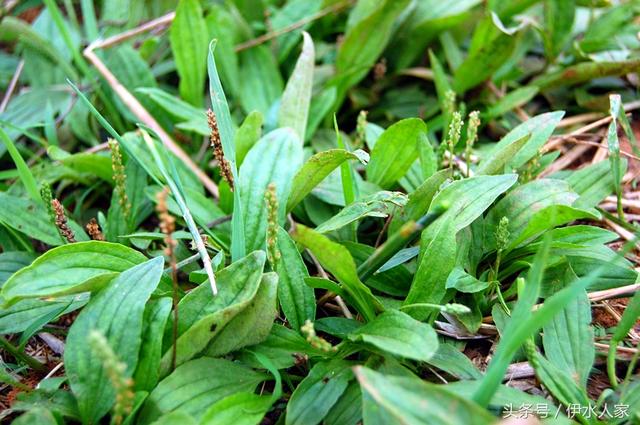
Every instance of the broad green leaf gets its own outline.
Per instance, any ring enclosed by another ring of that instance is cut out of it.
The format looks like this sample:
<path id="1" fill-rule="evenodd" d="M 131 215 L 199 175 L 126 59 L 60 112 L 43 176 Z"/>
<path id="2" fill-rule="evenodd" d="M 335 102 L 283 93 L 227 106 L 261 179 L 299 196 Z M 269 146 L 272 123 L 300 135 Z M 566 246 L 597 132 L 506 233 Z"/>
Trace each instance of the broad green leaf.
<path id="1" fill-rule="evenodd" d="M 230 395 L 241 392 L 252 392 L 258 384 L 266 379 L 267 375 L 256 372 L 249 368 L 228 360 L 204 357 L 188 362 L 180 366 L 166 378 L 162 380 L 150 394 L 143 406 L 138 418 L 138 424 L 149 424 L 163 415 L 172 412 L 178 412 L 190 414 L 198 421 L 212 404 Z"/>
<path id="2" fill-rule="evenodd" d="M 332 241 L 325 236 L 302 225 L 297 225 L 292 236 L 294 240 L 312 251 L 322 266 L 330 272 L 337 279 L 341 286 L 349 295 L 353 299 L 354 307 L 368 320 L 372 320 L 375 316 L 375 311 L 382 311 L 383 307 L 371 292 L 370 289 L 363 284 L 358 277 L 354 260 L 344 246 Z"/>
<path id="3" fill-rule="evenodd" d="M 517 174 L 505 174 L 496 176 L 476 176 L 462 180 L 455 181 L 440 191 L 433 199 L 428 210 L 433 212 L 437 207 L 445 206 L 446 210 L 435 223 L 427 228 L 427 232 L 432 232 L 440 228 L 435 224 L 443 222 L 451 218 L 454 224 L 454 231 L 456 232 L 469 225 L 486 210 L 499 196 L 517 182 Z"/>
<path id="4" fill-rule="evenodd" d="M 58 296 L 64 294 L 84 292 L 100 287 L 112 279 L 117 274 L 145 261 L 146 257 L 142 254 L 123 245 L 106 242 L 90 241 L 64 245 L 50 250 L 39 257 L 29 266 L 20 270 L 5 283 L 2 289 L 2 296 L 6 303 L 13 303 L 24 298 L 32 298 Z"/>
<path id="5" fill-rule="evenodd" d="M 455 219 L 451 217 L 442 222 L 432 238 L 429 232 L 423 232 L 420 247 L 420 256 L 418 260 L 418 268 L 414 276 L 409 293 L 403 303 L 404 306 L 423 303 L 440 303 L 446 291 L 446 282 L 448 277 L 455 265 L 456 249 L 456 234 Z M 424 319 L 429 315 L 424 309 L 407 307 L 408 312 L 414 317 Z"/>
<path id="6" fill-rule="evenodd" d="M 266 256 L 263 251 L 256 251 L 237 261 L 216 274 L 216 279 L 219 289 L 218 294 L 213 297 L 207 284 L 199 286 L 187 294 L 180 302 L 178 306 L 180 314 L 179 318 L 176 365 L 182 364 L 205 350 L 209 344 L 224 328 L 228 323 L 249 305 L 256 295 L 262 274 Z M 161 376 L 166 376 L 170 371 L 172 360 L 172 347 L 163 356 L 161 363 Z"/>
<path id="7" fill-rule="evenodd" d="M 408 200 L 403 212 L 402 210 L 400 217 L 405 220 L 417 220 L 428 212 L 429 208 L 434 197 L 450 176 L 450 170 L 440 170 L 424 181 L 425 182 L 408 195 Z"/>
<path id="8" fill-rule="evenodd" d="M 419 147 L 422 140 L 420 135 L 426 133 L 427 128 L 422 120 L 415 118 L 409 118 L 398 122 L 386 129 L 376 142 L 371 152 L 371 158 L 367 170 L 367 179 L 385 189 L 390 187 L 404 175 L 419 155 Z"/>
<path id="9" fill-rule="evenodd" d="M 295 364 L 297 354 L 303 353 L 311 357 L 325 357 L 327 353 L 311 346 L 308 341 L 297 332 L 280 324 L 274 324 L 269 335 L 266 340 L 259 344 L 250 347 L 236 354 L 239 359 L 245 364 L 258 368 L 265 367 L 256 361 L 254 353 L 262 356 L 268 359 L 276 368 L 281 369 L 289 368 Z"/>
<path id="10" fill-rule="evenodd" d="M 401 424 L 412 425 L 441 424 L 445 423 L 458 425 L 469 424 L 485 425 L 494 422 L 495 418 L 489 413 L 473 402 L 459 396 L 453 391 L 448 391 L 447 386 L 428 383 L 414 377 L 386 376 L 363 366 L 356 366 L 354 372 L 363 392 L 363 422 L 367 425 Z"/>
<path id="11" fill-rule="evenodd" d="M 480 163 L 476 171 L 476 175 L 491 175 L 502 174 L 507 163 L 511 161 L 514 156 L 529 142 L 529 136 L 525 136 L 520 139 L 508 145 L 500 151 L 494 152 L 488 157 L 483 159 Z"/>
<path id="12" fill-rule="evenodd" d="M 22 425 L 30 425 L 34 424 L 43 425 L 57 425 L 58 423 L 53 413 L 47 409 L 43 407 L 37 407 L 27 411 L 15 419 L 11 424 Z"/>
<path id="13" fill-rule="evenodd" d="M 171 298 L 163 297 L 149 303 L 145 309 L 143 320 L 142 342 L 137 366 L 133 376 L 136 390 L 141 391 L 151 391 L 159 381 L 160 363 L 162 352 L 164 330 L 170 313 L 172 308 L 172 302 Z"/>
<path id="14" fill-rule="evenodd" d="M 9 278 L 9 277 L 19 270 L 29 265 L 32 261 L 36 259 L 37 255 L 33 253 L 21 251 L 10 251 L 6 252 L 0 253 L 0 288 Z"/>
<path id="15" fill-rule="evenodd" d="M 549 391 L 556 398 L 562 403 L 566 405 L 570 405 L 575 404 L 586 407 L 592 405 L 584 389 L 580 387 L 571 374 L 571 370 L 566 370 L 551 362 L 539 353 L 537 351 L 534 355 L 534 361 L 536 374 L 542 383 Z"/>
<path id="16" fill-rule="evenodd" d="M 200 425 L 214 425 L 223 424 L 246 425 L 256 425 L 260 424 L 272 404 L 271 396 L 254 394 L 246 392 L 241 392 L 229 396 L 213 404 L 206 412 L 200 421 Z"/>
<path id="17" fill-rule="evenodd" d="M 280 224 L 284 224 L 286 200 L 289 194 L 295 173 L 303 162 L 302 146 L 295 133 L 290 129 L 278 129 L 267 134 L 256 143 L 248 153 L 240 169 L 240 178 L 237 187 L 242 203 L 244 222 L 244 231 L 246 243 L 246 250 L 251 251 L 264 248 L 265 242 L 267 223 L 265 198 L 265 192 L 270 182 L 276 185 L 276 195 L 279 202 L 279 218 Z"/>
<path id="18" fill-rule="evenodd" d="M 174 411 L 176 412 L 171 412 L 162 416 L 156 420 L 152 422 L 152 425 L 198 425 L 198 421 L 195 420 L 192 416 L 187 413 L 180 411 Z"/>
<path id="19" fill-rule="evenodd" d="M 316 154 L 307 160 L 297 172 L 293 180 L 291 191 L 288 198 L 286 212 L 290 211 L 310 193 L 313 188 L 317 186 L 320 182 L 345 161 L 351 159 L 355 159 L 365 163 L 368 159 L 364 152 L 359 150 L 352 152 L 342 149 L 330 149 Z"/>
<path id="20" fill-rule="evenodd" d="M 274 273 L 267 273 L 263 275 L 256 294 L 249 305 L 226 324 L 222 330 L 216 334 L 209 344 L 205 351 L 206 355 L 212 357 L 220 357 L 238 349 L 260 343 L 268 337 L 277 315 L 278 276 Z"/>
<path id="21" fill-rule="evenodd" d="M 66 342 L 64 357 L 65 369 L 73 392 L 77 398 L 80 414 L 85 422 L 96 422 L 107 413 L 115 401 L 115 392 L 102 366 L 96 363 L 91 350 L 87 349 L 87 338 L 91 331 L 98 330 L 104 334 L 120 361 L 126 364 L 125 376 L 132 377 L 138 361 L 138 354 L 142 341 L 143 316 L 145 304 L 160 281 L 163 271 L 163 257 L 156 257 L 126 271 L 113 279 L 105 288 L 94 295 L 89 303 L 81 312 L 70 329 Z"/>
<path id="22" fill-rule="evenodd" d="M 23 332 L 42 322 L 42 318 L 51 318 L 52 321 L 61 316 L 67 314 L 80 308 L 86 304 L 88 300 L 88 296 L 84 295 L 78 295 L 71 297 L 62 297 L 51 300 L 35 299 L 26 299 L 19 301 L 7 308 L 0 309 L 0 334 L 13 334 Z"/>
<path id="23" fill-rule="evenodd" d="M 293 129 L 298 136 L 301 143 L 304 142 L 311 99 L 313 80 L 313 72 L 315 64 L 315 50 L 313 42 L 310 36 L 307 32 L 303 32 L 303 45 L 302 50 L 294 69 L 286 86 L 280 103 L 278 123 L 280 127 L 289 127 Z"/>
<path id="24" fill-rule="evenodd" d="M 278 299 L 282 310 L 290 325 L 293 329 L 298 330 L 308 320 L 313 321 L 315 318 L 316 303 L 313 289 L 306 285 L 304 280 L 309 274 L 301 256 L 295 244 L 286 231 L 280 227 L 277 236 L 277 245 L 282 257 L 278 262 L 276 270 L 279 278 Z"/>
<path id="25" fill-rule="evenodd" d="M 567 373 L 581 388 L 585 388 L 595 357 L 594 332 L 591 326 L 591 305 L 587 293 L 583 291 L 579 296 L 575 298 L 568 304 L 549 323 L 543 327 L 543 344 L 546 357 L 557 367 Z"/>
<path id="26" fill-rule="evenodd" d="M 352 381 L 326 416 L 324 420 L 324 425 L 354 425 L 359 423 L 362 419 L 362 396 L 359 384 L 355 381 Z"/>
<path id="27" fill-rule="evenodd" d="M 29 199 L 17 197 L 4 192 L 0 192 L 0 204 L 4 206 L 0 210 L 0 223 L 24 233 L 28 236 L 41 241 L 49 245 L 56 246 L 63 244 L 63 240 L 58 231 L 55 225 L 51 220 L 43 204 Z M 82 227 L 72 220 L 68 220 L 68 224 L 74 232 L 77 240 L 81 241 L 85 241 L 89 239 Z"/>
<path id="28" fill-rule="evenodd" d="M 444 126 L 446 128 L 451 119 L 450 113 L 448 116 L 444 116 L 444 115 L 447 110 L 447 93 L 452 89 L 449 75 L 446 74 L 442 65 L 435 54 L 429 49 L 429 60 L 434 76 L 434 82 L 438 99 L 438 102 L 444 117 Z"/>
<path id="29" fill-rule="evenodd" d="M 259 111 L 254 111 L 247 115 L 247 116 L 237 131 L 235 135 L 234 141 L 236 153 L 236 158 L 238 166 L 241 165 L 246 155 L 249 151 L 256 143 L 260 139 L 262 132 L 263 116 Z"/>
<path id="30" fill-rule="evenodd" d="M 527 143 L 518 151 L 507 165 L 515 169 L 520 167 L 536 155 L 549 138 L 564 115 L 564 111 L 558 111 L 540 114 L 534 117 L 517 126 L 501 139 L 488 154 L 489 158 L 496 157 L 511 145 L 520 142 L 523 137 L 530 136 Z"/>
<path id="31" fill-rule="evenodd" d="M 428 361 L 429 364 L 450 374 L 462 380 L 473 380 L 482 378 L 482 374 L 474 363 L 453 344 L 440 342 L 438 346 L 438 349 Z M 460 381 L 464 383 L 469 381 Z"/>
<path id="32" fill-rule="evenodd" d="M 353 223 L 366 217 L 376 217 L 385 218 L 397 208 L 403 207 L 407 201 L 406 196 L 400 192 L 381 191 L 348 205 L 337 214 L 317 227 L 315 230 L 321 233 L 326 233 L 337 230 L 351 223 Z"/>
<path id="33" fill-rule="evenodd" d="M 169 39 L 171 43 L 171 48 L 180 80 L 179 86 L 181 97 L 193 105 L 198 106 L 202 104 L 208 36 L 207 30 L 199 0 L 180 0 L 176 9 L 176 14 L 171 26 Z"/>
<path id="34" fill-rule="evenodd" d="M 522 242 L 539 234 L 543 231 L 579 218 L 594 217 L 592 213 L 570 207 L 578 197 L 570 188 L 566 181 L 551 179 L 539 179 L 520 186 L 513 190 L 497 203 L 487 215 L 485 227 L 485 246 L 490 249 L 495 248 L 495 238 L 494 234 L 500 220 L 504 217 L 509 218 L 508 229 L 510 234 L 509 249 L 519 246 Z"/>
<path id="35" fill-rule="evenodd" d="M 256 110 L 262 113 L 265 117 L 269 116 L 269 113 L 275 102 L 282 96 L 284 84 L 275 58 L 271 50 L 268 46 L 262 45 L 253 47 L 240 53 L 240 77 L 241 81 L 239 102 L 246 113 Z"/>
<path id="36" fill-rule="evenodd" d="M 352 363 L 340 360 L 324 361 L 316 364 L 298 386 L 291 396 L 286 411 L 285 425 L 315 425 L 321 422 L 346 389 L 349 382 L 353 377 L 351 370 Z"/>
<path id="37" fill-rule="evenodd" d="M 446 282 L 446 288 L 449 289 L 451 288 L 464 293 L 474 293 L 479 292 L 487 288 L 490 283 L 477 279 L 464 271 L 466 270 L 459 267 L 455 267 L 448 276 Z"/>
<path id="38" fill-rule="evenodd" d="M 379 315 L 372 321 L 366 324 L 348 336 L 350 340 L 357 342 L 363 342 L 389 353 L 406 358 L 421 361 L 428 361 L 434 354 L 438 347 L 437 335 L 429 324 L 419 322 L 407 314 L 396 310 L 388 310 Z"/>
<path id="39" fill-rule="evenodd" d="M 599 204 L 605 197 L 615 191 L 615 183 L 610 165 L 605 161 L 601 161 L 570 173 L 565 179 L 570 185 L 572 190 L 580 196 L 573 204 L 574 207 L 584 209 L 593 208 Z M 627 161 L 621 158 L 621 175 L 627 168 Z"/>
<path id="40" fill-rule="evenodd" d="M 380 56 L 391 37 L 394 22 L 408 4 L 408 0 L 382 0 L 374 12 L 347 31 L 344 39 L 338 51 L 336 61 L 336 75 L 335 82 L 338 92 L 338 103 L 342 103 L 347 90 L 363 79 Z"/>

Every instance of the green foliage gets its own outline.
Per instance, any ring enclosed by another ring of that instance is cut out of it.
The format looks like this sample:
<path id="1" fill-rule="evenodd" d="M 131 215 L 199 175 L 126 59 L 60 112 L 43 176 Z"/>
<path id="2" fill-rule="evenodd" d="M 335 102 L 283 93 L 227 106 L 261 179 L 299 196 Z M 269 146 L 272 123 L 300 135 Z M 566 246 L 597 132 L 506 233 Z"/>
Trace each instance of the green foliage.
<path id="1" fill-rule="evenodd" d="M 638 2 L 587 0 L 370 0 L 90 1 L 8 2 L 0 12 L 0 344 L 5 419 L 18 423 L 207 424 L 490 424 L 527 405 L 558 415 L 553 423 L 620 424 L 637 420 L 640 391 L 634 341 L 640 310 L 637 255 L 628 253 L 637 246 L 637 75 L 640 69 Z M 608 303 L 620 319 L 613 326 L 592 313 L 594 302 L 631 295 L 629 303 Z M 535 375 L 525 393 L 510 372 L 526 361 Z M 628 418 L 588 415 L 628 404 Z M 76 243 L 60 236 L 73 231 Z"/>

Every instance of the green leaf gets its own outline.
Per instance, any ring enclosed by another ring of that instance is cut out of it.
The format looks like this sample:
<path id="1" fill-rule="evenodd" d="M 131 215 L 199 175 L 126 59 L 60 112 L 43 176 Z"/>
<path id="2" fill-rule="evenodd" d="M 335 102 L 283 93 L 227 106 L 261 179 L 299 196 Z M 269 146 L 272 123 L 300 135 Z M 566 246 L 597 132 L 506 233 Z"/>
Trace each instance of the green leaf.
<path id="1" fill-rule="evenodd" d="M 336 75 L 335 82 L 338 92 L 338 104 L 342 103 L 347 90 L 364 78 L 378 58 L 391 38 L 393 25 L 396 19 L 407 6 L 409 0 L 382 0 L 376 10 L 360 21 L 346 32 L 344 40 L 341 45 L 336 58 Z"/>
<path id="2" fill-rule="evenodd" d="M 364 316 L 367 321 L 372 320 L 375 316 L 375 311 L 382 311 L 383 307 L 371 292 L 370 289 L 363 284 L 358 277 L 354 260 L 345 247 L 337 243 L 333 242 L 325 236 L 302 225 L 297 225 L 292 236 L 294 240 L 312 251 L 322 266 L 330 272 L 337 279 L 341 286 L 349 295 L 353 299 L 354 307 Z"/>
<path id="3" fill-rule="evenodd" d="M 27 192 L 34 202 L 38 203 L 42 202 L 36 181 L 28 166 L 20 154 L 15 145 L 7 133 L 0 127 L 0 140 L 5 146 L 15 165 L 21 180 Z"/>
<path id="4" fill-rule="evenodd" d="M 282 369 L 288 368 L 294 365 L 296 361 L 296 353 L 303 353 L 311 357 L 324 357 L 327 353 L 311 346 L 298 332 L 279 324 L 274 324 L 269 335 L 266 340 L 259 344 L 242 351 L 236 355 L 244 363 L 257 368 L 263 367 L 256 359 L 255 354 L 263 356 L 277 368 Z"/>
<path id="5" fill-rule="evenodd" d="M 543 37 L 546 56 L 550 59 L 554 59 L 564 48 L 570 38 L 576 12 L 575 0 L 544 0 L 544 26 Z"/>
<path id="6" fill-rule="evenodd" d="M 29 266 L 17 272 L 6 282 L 2 289 L 2 296 L 6 303 L 10 304 L 24 298 L 50 297 L 73 293 L 77 293 L 99 288 L 110 280 L 117 274 L 145 261 L 146 257 L 142 254 L 123 245 L 97 241 L 89 241 L 65 245 L 50 250 L 39 257 Z"/>
<path id="7" fill-rule="evenodd" d="M 404 175 L 419 155 L 419 147 L 422 142 L 420 135 L 426 133 L 427 128 L 423 121 L 417 118 L 409 118 L 398 122 L 386 129 L 376 142 L 371 152 L 371 158 L 367 170 L 367 179 L 385 189 L 390 187 Z"/>
<path id="8" fill-rule="evenodd" d="M 0 253 L 0 288 L 9 278 L 9 277 L 19 270 L 29 265 L 30 263 L 38 257 L 33 253 L 21 251 L 9 251 Z"/>
<path id="9" fill-rule="evenodd" d="M 414 191 L 409 193 L 407 203 L 403 211 L 401 212 L 400 217 L 405 220 L 417 220 L 428 212 L 433 198 L 450 176 L 450 171 L 445 169 L 437 172 L 430 177 Z"/>
<path id="10" fill-rule="evenodd" d="M 279 223 L 284 225 L 285 211 L 285 200 L 288 198 L 294 176 L 301 164 L 303 159 L 302 146 L 295 133 L 290 129 L 285 128 L 272 131 L 259 140 L 251 149 L 247 155 L 240 169 L 240 177 L 237 190 L 242 201 L 246 249 L 250 251 L 263 248 L 265 244 L 265 234 L 267 226 L 266 206 L 264 197 L 268 184 L 273 183 L 276 187 L 276 195 L 279 202 Z"/>
<path id="11" fill-rule="evenodd" d="M 472 39 L 468 55 L 455 72 L 453 85 L 457 93 L 462 93 L 491 77 L 510 57 L 516 45 L 516 36 L 506 34 L 497 27 L 492 16 L 486 15 L 475 29 Z"/>
<path id="12" fill-rule="evenodd" d="M 517 174 L 506 174 L 496 176 L 476 176 L 462 180 L 455 181 L 440 191 L 433 199 L 429 208 L 430 213 L 441 206 L 446 206 L 446 210 L 436 222 L 428 228 L 426 232 L 433 232 L 439 228 L 438 224 L 451 218 L 455 225 L 454 230 L 456 232 L 469 225 L 486 210 L 497 198 L 501 194 L 517 182 Z"/>
<path id="13" fill-rule="evenodd" d="M 200 421 L 200 425 L 215 425 L 222 424 L 247 425 L 256 425 L 260 424 L 272 404 L 271 397 L 245 392 L 241 392 L 229 396 L 213 404 L 206 412 Z"/>
<path id="14" fill-rule="evenodd" d="M 278 122 L 280 127 L 289 127 L 293 129 L 298 136 L 301 143 L 305 140 L 307 121 L 310 107 L 313 79 L 313 73 L 315 62 L 315 51 L 313 42 L 310 36 L 307 32 L 303 32 L 303 45 L 302 50 L 297 62 L 283 93 L 280 105 Z"/>
<path id="15" fill-rule="evenodd" d="M 542 91 L 561 86 L 572 86 L 590 81 L 594 79 L 606 77 L 610 76 L 614 77 L 636 72 L 640 69 L 640 59 L 631 59 L 626 61 L 596 62 L 582 62 L 535 78 L 530 84 L 536 86 Z"/>
<path id="16" fill-rule="evenodd" d="M 485 246 L 490 249 L 495 247 L 495 238 L 494 234 L 500 220 L 504 217 L 509 218 L 508 229 L 510 234 L 509 249 L 513 249 L 525 241 L 541 233 L 558 225 L 567 223 L 576 219 L 588 217 L 593 218 L 593 213 L 572 208 L 571 206 L 578 197 L 565 181 L 552 179 L 538 179 L 520 186 L 509 193 L 496 204 L 487 215 L 485 227 Z"/>
<path id="17" fill-rule="evenodd" d="M 400 192 L 380 191 L 348 205 L 337 214 L 317 227 L 315 230 L 321 233 L 326 233 L 337 230 L 351 223 L 353 223 L 366 217 L 377 217 L 384 218 L 393 212 L 396 208 L 404 206 L 407 201 L 406 196 Z"/>
<path id="18" fill-rule="evenodd" d="M 278 262 L 276 270 L 278 274 L 279 280 L 278 299 L 283 312 L 292 329 L 298 330 L 308 320 L 313 321 L 315 317 L 316 303 L 313 289 L 306 285 L 304 279 L 310 276 L 301 256 L 295 244 L 286 231 L 280 227 L 277 236 L 277 245 L 282 257 Z"/>
<path id="19" fill-rule="evenodd" d="M 459 396 L 453 391 L 448 391 L 447 386 L 431 384 L 414 377 L 386 376 L 362 366 L 356 366 L 354 372 L 363 392 L 363 423 L 369 425 L 400 424 L 412 425 L 469 424 L 484 425 L 496 421 L 493 416 L 473 402 Z"/>
<path id="20" fill-rule="evenodd" d="M 238 349 L 260 343 L 268 337 L 277 315 L 278 276 L 274 273 L 267 273 L 263 275 L 257 291 L 250 304 L 226 324 L 222 330 L 216 334 L 209 344 L 205 351 L 206 355 L 212 357 L 220 357 Z"/>
<path id="21" fill-rule="evenodd" d="M 243 392 L 252 392 L 258 384 L 266 379 L 267 375 L 252 370 L 235 362 L 227 360 L 204 357 L 188 362 L 180 366 L 170 375 L 159 383 L 146 400 L 138 418 L 138 424 L 149 424 L 163 415 L 172 412 L 176 412 L 188 414 L 199 420 L 210 406 L 216 402 L 236 393 Z"/>
<path id="22" fill-rule="evenodd" d="M 448 276 L 446 282 L 446 288 L 449 289 L 451 288 L 464 293 L 474 293 L 482 291 L 489 286 L 489 282 L 479 280 L 464 271 L 466 270 L 459 267 L 455 267 Z"/>
<path id="23" fill-rule="evenodd" d="M 212 297 L 210 289 L 207 285 L 201 285 L 190 292 L 180 301 L 178 308 L 180 313 L 178 329 L 177 352 L 176 364 L 179 365 L 189 360 L 206 349 L 209 344 L 224 328 L 228 323 L 249 305 L 256 295 L 261 278 L 266 257 L 264 251 L 256 251 L 237 261 L 215 274 L 219 289 L 218 295 Z M 172 348 L 169 348 L 162 358 L 161 365 L 161 376 L 166 376 L 170 370 L 172 361 Z"/>
<path id="24" fill-rule="evenodd" d="M 193 105 L 201 107 L 203 94 L 208 34 L 199 0 L 180 0 L 176 9 L 176 14 L 171 26 L 169 38 L 171 43 L 171 48 L 178 74 L 180 78 L 179 88 L 181 97 Z"/>
<path id="25" fill-rule="evenodd" d="M 157 286 L 162 275 L 164 262 L 161 256 L 129 269 L 117 276 L 102 290 L 95 294 L 74 322 L 67 337 L 64 357 L 65 367 L 72 391 L 77 397 L 79 410 L 84 422 L 96 422 L 107 413 L 115 401 L 115 392 L 102 366 L 94 361 L 92 352 L 87 349 L 87 337 L 92 330 L 99 330 L 104 334 L 119 359 L 127 365 L 124 375 L 128 377 L 132 376 L 138 361 L 138 353 L 141 345 L 144 307 L 151 294 Z"/>
<path id="26" fill-rule="evenodd" d="M 350 159 L 354 159 L 359 160 L 365 164 L 369 157 L 361 150 L 351 152 L 344 149 L 330 149 L 318 153 L 314 155 L 305 162 L 295 175 L 287 203 L 286 211 L 289 212 L 310 193 L 312 189 L 316 186 L 334 170 L 344 162 Z"/>
<path id="27" fill-rule="evenodd" d="M 529 142 L 529 136 L 525 136 L 508 145 L 499 151 L 495 151 L 488 157 L 483 159 L 480 163 L 476 171 L 476 175 L 489 175 L 502 174 L 507 163 L 511 161 L 514 156 Z"/>
<path id="28" fill-rule="evenodd" d="M 366 324 L 348 336 L 351 341 L 366 343 L 384 351 L 405 358 L 421 361 L 428 361 L 434 354 L 438 347 L 438 341 L 436 333 L 429 324 L 419 322 L 407 314 L 396 310 L 388 310 L 379 315 L 372 321 Z"/>
<path id="29" fill-rule="evenodd" d="M 30 425 L 34 424 L 43 425 L 57 425 L 58 423 L 55 417 L 51 411 L 43 407 L 37 407 L 29 410 L 15 419 L 11 424 L 22 425 Z"/>
<path id="30" fill-rule="evenodd" d="M 247 116 L 235 134 L 234 142 L 236 153 L 236 159 L 239 167 L 241 165 L 245 157 L 249 151 L 261 137 L 263 120 L 263 116 L 259 111 L 254 111 L 247 115 Z"/>
<path id="31" fill-rule="evenodd" d="M 586 388 L 587 381 L 595 357 L 594 332 L 591 326 L 591 305 L 587 293 L 584 291 L 563 308 L 559 314 L 555 315 L 549 323 L 543 327 L 543 343 L 545 354 L 555 366 L 567 373 L 582 388 Z"/>
<path id="32" fill-rule="evenodd" d="M 216 65 L 213 52 L 216 44 L 214 39 L 209 46 L 207 65 L 209 81 L 209 88 L 211 103 L 211 107 L 216 116 L 219 129 L 224 156 L 229 161 L 234 181 L 238 182 L 238 172 L 236 158 L 236 153 L 234 140 L 234 129 L 229 108 L 224 91 L 221 84 Z M 245 256 L 247 252 L 245 237 L 245 224 L 243 216 L 243 208 L 239 190 L 234 190 L 233 197 L 232 233 L 231 248 L 231 256 L 233 261 L 237 260 Z"/>
<path id="33" fill-rule="evenodd" d="M 592 405 L 584 389 L 583 390 L 571 375 L 569 371 L 561 368 L 548 360 L 537 351 L 534 355 L 534 361 L 536 374 L 542 383 L 549 391 L 556 398 L 562 403 L 566 405 L 570 405 L 575 404 L 586 407 Z"/>
<path id="34" fill-rule="evenodd" d="M 57 246 L 64 243 L 55 225 L 52 221 L 46 209 L 41 201 L 36 202 L 32 200 L 13 196 L 5 192 L 0 192 L 0 204 L 4 206 L 0 210 L 0 223 L 24 233 L 28 236 L 52 246 Z M 89 240 L 83 228 L 70 219 L 68 223 L 74 232 L 77 240 Z"/>
<path id="35" fill-rule="evenodd" d="M 7 308 L 0 309 L 0 334 L 13 334 L 23 332 L 43 322 L 43 318 L 51 318 L 51 321 L 58 317 L 76 310 L 85 305 L 88 300 L 87 295 L 77 295 L 73 297 L 63 297 L 52 300 L 32 299 L 27 299 L 19 301 Z"/>
<path id="36" fill-rule="evenodd" d="M 208 4 L 209 12 L 206 17 L 206 22 L 209 33 L 209 39 L 215 39 L 217 43 L 215 54 L 216 61 L 219 65 L 219 71 L 224 82 L 230 94 L 235 97 L 239 95 L 240 79 L 238 61 L 238 55 L 233 47 L 239 40 L 241 30 L 238 27 L 235 14 L 236 10 L 221 4 L 215 3 L 213 4 Z"/>
<path id="37" fill-rule="evenodd" d="M 143 321 L 142 342 L 137 366 L 133 376 L 136 391 L 151 391 L 155 386 L 159 379 L 159 371 L 162 352 L 164 330 L 172 308 L 172 298 L 164 297 L 149 303 L 145 309 Z"/>
<path id="38" fill-rule="evenodd" d="M 607 196 L 615 191 L 615 183 L 610 164 L 605 161 L 601 161 L 576 170 L 570 173 L 565 179 L 570 185 L 572 190 L 581 196 L 573 203 L 574 207 L 583 209 L 594 208 Z M 627 161 L 621 158 L 621 175 L 627 168 Z"/>
<path id="39" fill-rule="evenodd" d="M 439 304 L 445 294 L 447 278 L 455 265 L 456 251 L 456 236 L 455 219 L 451 217 L 440 223 L 439 228 L 431 238 L 431 232 L 426 231 L 422 233 L 420 248 L 420 256 L 418 260 L 418 268 L 414 276 L 409 293 L 403 303 L 414 317 L 423 319 L 429 315 L 423 308 L 409 308 L 410 304 L 431 303 Z"/>
<path id="40" fill-rule="evenodd" d="M 355 381 L 352 381 L 326 416 L 324 420 L 324 425 L 354 425 L 362 422 L 362 396 L 359 384 Z"/>
<path id="41" fill-rule="evenodd" d="M 501 116 L 517 107 L 523 106 L 536 96 L 539 90 L 536 86 L 526 86 L 514 90 L 508 93 L 503 97 L 499 99 L 494 103 L 488 106 L 486 110 L 480 115 L 486 120 L 490 120 Z"/>
<path id="42" fill-rule="evenodd" d="M 297 387 L 287 404 L 285 425 L 315 425 L 321 422 L 346 389 L 349 382 L 353 377 L 351 370 L 352 363 L 341 360 L 318 362 Z"/>
<path id="43" fill-rule="evenodd" d="M 256 110 L 262 113 L 265 117 L 269 115 L 269 111 L 275 103 L 282 95 L 284 86 L 277 62 L 270 48 L 264 45 L 259 45 L 243 51 L 240 54 L 240 79 L 241 81 L 239 102 L 243 109 L 247 113 Z"/>
<path id="44" fill-rule="evenodd" d="M 515 169 L 520 167 L 535 156 L 547 141 L 564 115 L 564 111 L 557 111 L 540 114 L 524 122 L 516 127 L 501 139 L 488 154 L 488 158 L 494 158 L 500 156 L 500 153 L 509 148 L 509 146 L 520 142 L 523 137 L 530 136 L 527 143 L 518 151 L 507 165 Z"/>

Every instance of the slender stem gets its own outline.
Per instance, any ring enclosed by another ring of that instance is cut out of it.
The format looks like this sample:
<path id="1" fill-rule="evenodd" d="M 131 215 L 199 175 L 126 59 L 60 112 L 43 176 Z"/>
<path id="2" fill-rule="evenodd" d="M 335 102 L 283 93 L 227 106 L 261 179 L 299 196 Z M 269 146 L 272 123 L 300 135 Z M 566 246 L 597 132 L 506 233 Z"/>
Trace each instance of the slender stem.
<path id="1" fill-rule="evenodd" d="M 416 238 L 424 228 L 431 224 L 445 211 L 445 207 L 437 207 L 433 211 L 428 213 L 417 221 L 410 221 L 403 225 L 398 231 L 388 238 L 386 242 L 382 245 L 366 260 L 357 269 L 358 275 L 361 281 L 364 281 L 372 275 L 395 254 L 401 249 Z"/>
<path id="2" fill-rule="evenodd" d="M 45 365 L 36 359 L 29 355 L 20 351 L 19 349 L 12 344 L 6 339 L 0 335 L 0 345 L 17 360 L 19 360 L 23 362 L 33 369 L 37 371 L 45 371 Z"/>

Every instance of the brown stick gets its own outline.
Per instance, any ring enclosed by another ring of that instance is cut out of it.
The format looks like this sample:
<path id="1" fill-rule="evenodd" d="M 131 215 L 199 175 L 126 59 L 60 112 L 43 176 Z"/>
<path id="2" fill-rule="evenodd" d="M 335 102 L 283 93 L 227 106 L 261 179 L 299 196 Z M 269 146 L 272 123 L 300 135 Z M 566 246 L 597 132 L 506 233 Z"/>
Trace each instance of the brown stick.
<path id="1" fill-rule="evenodd" d="M 143 123 L 153 130 L 158 136 L 164 145 L 168 149 L 193 170 L 193 171 L 210 193 L 216 198 L 219 196 L 218 187 L 208 175 L 202 171 L 194 161 L 175 143 L 171 137 L 159 124 L 143 106 L 119 81 L 93 51 L 100 43 L 92 44 L 84 50 L 83 54 L 94 66 L 120 98 L 129 108 L 134 115 Z"/>
<path id="2" fill-rule="evenodd" d="M 12 77 L 6 91 L 1 103 L 0 104 L 0 113 L 4 112 L 6 108 L 16 86 L 17 86 L 18 80 L 22 72 L 24 65 L 24 60 L 20 60 Z"/>

